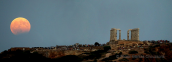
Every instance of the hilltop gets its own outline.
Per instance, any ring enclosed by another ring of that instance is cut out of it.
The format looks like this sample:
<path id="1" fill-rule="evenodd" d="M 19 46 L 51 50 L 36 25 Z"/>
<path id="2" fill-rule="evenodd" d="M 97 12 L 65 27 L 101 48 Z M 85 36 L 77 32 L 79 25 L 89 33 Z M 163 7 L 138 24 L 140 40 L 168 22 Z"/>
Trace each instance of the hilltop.
<path id="1" fill-rule="evenodd" d="M 86 47 L 80 46 L 80 48 L 76 49 L 67 49 L 66 51 L 64 47 L 61 47 L 61 50 L 55 49 L 49 49 L 37 48 L 36 50 L 32 48 L 25 48 L 25 50 L 22 49 L 24 48 L 12 48 L 8 50 L 2 52 L 0 55 L 1 60 L 8 59 L 16 59 L 37 60 L 35 59 L 44 60 L 53 60 L 67 62 L 73 61 L 74 62 L 86 62 L 90 61 L 99 62 L 103 62 L 107 61 L 114 62 L 124 61 L 135 62 L 163 62 L 161 61 L 171 62 L 172 60 L 171 61 L 172 56 L 171 52 L 172 48 L 172 43 L 164 43 L 160 44 L 152 43 L 149 45 L 136 46 L 134 45 L 130 47 L 120 48 L 117 50 L 113 50 L 113 47 L 106 45 L 100 46 L 92 46 Z M 152 58 L 148 56 L 155 56 L 158 55 L 159 55 L 158 59 L 157 57 Z"/>

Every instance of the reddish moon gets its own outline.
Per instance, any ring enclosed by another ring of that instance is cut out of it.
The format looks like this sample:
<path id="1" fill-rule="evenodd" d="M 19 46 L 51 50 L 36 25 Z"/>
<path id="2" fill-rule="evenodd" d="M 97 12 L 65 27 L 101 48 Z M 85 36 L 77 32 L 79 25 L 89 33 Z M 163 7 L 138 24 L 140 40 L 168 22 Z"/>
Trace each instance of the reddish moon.
<path id="1" fill-rule="evenodd" d="M 30 23 L 27 19 L 22 17 L 17 17 L 19 18 L 16 18 L 12 21 L 10 26 L 11 32 L 15 35 L 24 33 L 28 33 L 30 31 L 31 27 Z"/>

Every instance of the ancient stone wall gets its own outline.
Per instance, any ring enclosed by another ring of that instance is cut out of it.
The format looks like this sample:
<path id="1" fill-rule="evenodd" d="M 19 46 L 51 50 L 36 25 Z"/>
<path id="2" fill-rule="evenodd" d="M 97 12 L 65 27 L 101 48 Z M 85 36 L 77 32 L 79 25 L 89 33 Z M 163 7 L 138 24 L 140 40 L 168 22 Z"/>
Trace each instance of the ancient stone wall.
<path id="1" fill-rule="evenodd" d="M 121 40 L 121 30 L 120 29 L 112 28 L 110 31 L 110 41 L 114 41 Z M 117 39 L 117 30 L 119 30 L 119 39 Z"/>
<path id="2" fill-rule="evenodd" d="M 120 29 L 112 28 L 110 31 L 110 41 L 106 43 L 106 45 L 117 44 L 119 43 L 116 41 L 121 41 L 121 30 Z M 127 40 L 130 41 L 139 41 L 139 28 L 134 28 L 136 29 L 129 29 L 127 32 Z M 119 30 L 119 39 L 117 39 L 117 30 Z M 130 35 L 129 37 L 130 30 L 131 32 L 131 39 L 129 39 Z M 125 40 L 126 39 L 122 40 L 125 41 Z"/>
<path id="3" fill-rule="evenodd" d="M 132 29 L 131 34 L 132 35 L 131 40 L 135 41 L 139 41 L 139 28 L 135 28 L 137 29 Z"/>
<path id="4" fill-rule="evenodd" d="M 130 28 L 127 32 L 127 40 L 132 40 L 130 39 L 129 38 L 129 31 L 133 30 L 131 29 Z"/>
<path id="5" fill-rule="evenodd" d="M 116 38 L 117 36 L 117 34 L 115 33 L 117 33 L 115 28 L 112 28 L 110 31 L 110 40 L 114 40 L 118 38 Z"/>
<path id="6" fill-rule="evenodd" d="M 138 41 L 139 41 L 139 28 L 134 28 L 136 29 L 129 29 L 127 32 L 127 40 Z M 129 39 L 129 31 L 131 31 L 131 39 Z"/>

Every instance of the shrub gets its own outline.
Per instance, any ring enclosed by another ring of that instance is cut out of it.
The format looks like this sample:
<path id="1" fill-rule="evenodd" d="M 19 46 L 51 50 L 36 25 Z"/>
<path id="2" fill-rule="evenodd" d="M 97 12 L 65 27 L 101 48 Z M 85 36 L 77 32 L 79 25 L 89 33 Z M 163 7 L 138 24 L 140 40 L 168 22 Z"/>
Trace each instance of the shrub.
<path id="1" fill-rule="evenodd" d="M 129 54 L 135 54 L 139 52 L 136 51 L 129 51 Z"/>
<path id="2" fill-rule="evenodd" d="M 97 42 L 96 41 L 94 45 L 96 46 L 100 46 L 101 45 Z"/>
<path id="3" fill-rule="evenodd" d="M 30 51 L 23 51 L 23 54 L 30 54 Z"/>
<path id="4" fill-rule="evenodd" d="M 97 59 L 101 57 L 101 54 L 97 53 L 99 54 L 95 54 L 93 53 L 89 55 L 89 58 L 92 59 Z"/>
<path id="5" fill-rule="evenodd" d="M 109 58 L 105 58 L 100 61 L 107 61 L 108 59 Z"/>
<path id="6" fill-rule="evenodd" d="M 150 49 L 144 48 L 144 50 L 148 50 Z"/>
<path id="7" fill-rule="evenodd" d="M 107 51 L 112 48 L 109 46 L 104 46 L 104 50 Z"/>
<path id="8" fill-rule="evenodd" d="M 15 59 L 16 60 L 16 59 L 23 59 L 23 60 L 28 59 L 29 61 L 30 59 L 46 59 L 47 58 L 40 54 L 32 54 L 32 53 L 30 53 L 29 51 L 22 51 L 22 50 L 11 51 L 6 54 L 5 54 L 5 57 L 6 55 L 10 55 L 8 57 L 11 57 L 7 59 Z M 4 56 L 1 56 L 4 57 Z M 3 59 L 3 58 L 2 59 Z"/>
<path id="9" fill-rule="evenodd" d="M 99 50 L 91 52 L 92 55 L 92 53 L 95 54 L 99 54 L 107 52 L 103 50 Z"/>
<path id="10" fill-rule="evenodd" d="M 93 62 L 97 62 L 97 58 L 96 60 L 95 58 Z"/>
<path id="11" fill-rule="evenodd" d="M 68 56 L 64 56 L 62 57 L 57 59 L 57 60 L 65 62 L 79 62 L 83 60 L 83 59 L 78 57 L 74 55 L 66 55 Z"/>
<path id="12" fill-rule="evenodd" d="M 110 55 L 108 59 L 111 60 L 117 59 L 116 55 L 112 55 L 111 57 Z"/>
<path id="13" fill-rule="evenodd" d="M 132 58 L 132 60 L 135 60 L 137 58 Z"/>
<path id="14" fill-rule="evenodd" d="M 122 58 L 124 59 L 120 59 L 119 61 L 130 61 L 126 58 Z"/>
<path id="15" fill-rule="evenodd" d="M 85 52 L 87 53 L 81 53 L 84 54 L 91 54 L 89 53 Z"/>
<path id="16" fill-rule="evenodd" d="M 118 54 L 121 55 L 123 53 L 121 52 Z"/>
<path id="17" fill-rule="evenodd" d="M 149 54 L 151 53 L 147 51 L 143 51 L 145 52 L 144 53 Z"/>
<path id="18" fill-rule="evenodd" d="M 33 52 L 33 54 L 38 54 L 38 52 Z"/>
<path id="19" fill-rule="evenodd" d="M 98 51 L 94 51 L 90 53 L 85 53 L 90 55 L 85 57 L 83 58 L 85 59 L 96 59 L 100 58 L 103 53 L 105 53 L 105 51 L 103 50 L 96 50 Z"/>
<path id="20" fill-rule="evenodd" d="M 156 45 L 153 47 L 160 47 L 160 45 Z"/>
<path id="21" fill-rule="evenodd" d="M 155 52 L 151 52 L 152 55 L 157 55 L 159 53 Z"/>

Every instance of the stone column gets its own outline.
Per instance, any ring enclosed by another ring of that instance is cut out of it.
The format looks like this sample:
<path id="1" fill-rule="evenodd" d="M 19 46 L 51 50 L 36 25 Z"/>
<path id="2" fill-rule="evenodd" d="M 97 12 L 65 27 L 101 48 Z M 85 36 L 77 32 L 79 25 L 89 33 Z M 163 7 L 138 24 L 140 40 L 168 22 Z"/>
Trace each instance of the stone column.
<path id="1" fill-rule="evenodd" d="M 131 40 L 129 38 L 129 31 L 133 30 L 131 29 L 130 28 L 127 32 L 127 40 Z"/>
<path id="2" fill-rule="evenodd" d="M 121 30 L 119 30 L 119 40 L 121 40 Z"/>
<path id="3" fill-rule="evenodd" d="M 115 28 L 112 28 L 110 31 L 110 41 L 115 40 L 116 40 L 116 35 L 117 37 L 116 33 L 117 33 Z"/>
<path id="4" fill-rule="evenodd" d="M 115 41 L 117 41 L 117 30 L 115 28 Z"/>
<path id="5" fill-rule="evenodd" d="M 138 38 L 137 39 L 139 42 L 139 27 L 137 33 L 138 37 L 137 35 Z"/>
<path id="6" fill-rule="evenodd" d="M 110 30 L 110 42 L 112 39 L 112 30 Z"/>
<path id="7" fill-rule="evenodd" d="M 135 31 L 131 30 L 131 35 L 130 40 L 134 40 L 134 32 Z"/>
<path id="8" fill-rule="evenodd" d="M 129 29 L 127 32 L 127 40 L 129 40 Z"/>
<path id="9" fill-rule="evenodd" d="M 134 28 L 136 29 L 132 29 L 132 35 L 134 35 L 130 38 L 133 40 L 135 40 L 139 41 L 139 28 Z"/>

